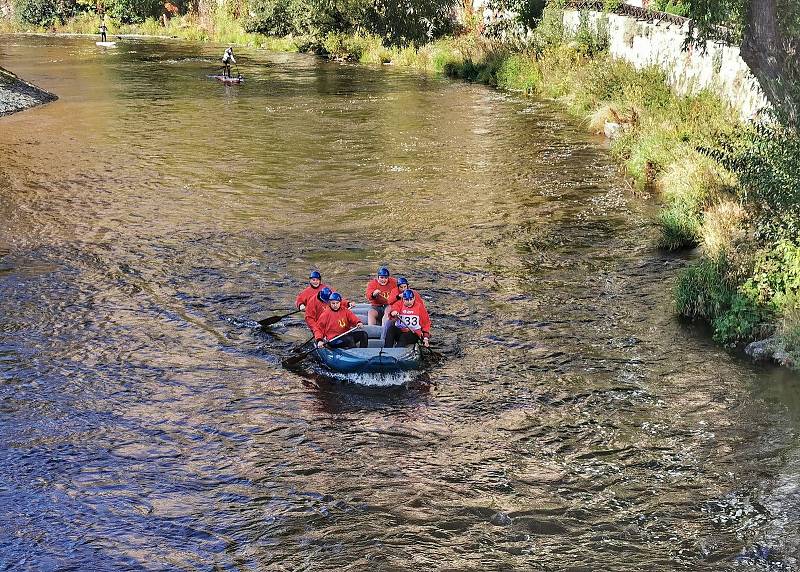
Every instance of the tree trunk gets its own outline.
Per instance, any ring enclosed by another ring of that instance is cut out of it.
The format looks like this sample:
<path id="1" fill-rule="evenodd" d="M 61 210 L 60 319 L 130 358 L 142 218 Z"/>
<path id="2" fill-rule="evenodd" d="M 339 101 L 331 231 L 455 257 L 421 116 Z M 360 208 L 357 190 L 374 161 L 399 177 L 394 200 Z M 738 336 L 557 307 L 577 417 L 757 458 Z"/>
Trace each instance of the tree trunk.
<path id="1" fill-rule="evenodd" d="M 800 77 L 797 56 L 792 54 L 791 43 L 783 34 L 778 23 L 776 0 L 750 0 L 744 29 L 741 53 L 743 59 L 759 82 L 768 99 L 783 116 L 793 125 L 797 126 L 800 109 Z"/>

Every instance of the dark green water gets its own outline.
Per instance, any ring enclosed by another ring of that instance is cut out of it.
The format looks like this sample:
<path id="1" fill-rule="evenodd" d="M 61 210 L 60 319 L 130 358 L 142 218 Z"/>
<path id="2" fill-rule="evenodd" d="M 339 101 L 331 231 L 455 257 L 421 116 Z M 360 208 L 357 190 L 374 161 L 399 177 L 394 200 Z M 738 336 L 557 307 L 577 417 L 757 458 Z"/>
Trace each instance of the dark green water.
<path id="1" fill-rule="evenodd" d="M 60 96 L 55 103 L 0 120 L 0 570 L 661 570 L 798 569 L 800 500 L 800 394 L 796 375 L 749 365 L 672 318 L 669 290 L 683 261 L 652 249 L 651 204 L 630 194 L 601 142 L 564 118 L 552 105 L 393 69 L 337 65 L 300 55 L 237 51 L 245 85 L 226 87 L 206 78 L 224 49 L 173 42 L 120 41 L 117 49 L 103 51 L 89 39 L 0 36 L 0 64 Z M 267 335 L 253 330 L 252 321 L 289 306 L 313 265 L 347 297 L 359 297 L 370 274 L 384 262 L 424 293 L 434 321 L 434 338 L 448 359 L 411 388 L 391 389 L 332 384 L 281 369 L 280 357 L 307 334 L 296 319 Z"/>

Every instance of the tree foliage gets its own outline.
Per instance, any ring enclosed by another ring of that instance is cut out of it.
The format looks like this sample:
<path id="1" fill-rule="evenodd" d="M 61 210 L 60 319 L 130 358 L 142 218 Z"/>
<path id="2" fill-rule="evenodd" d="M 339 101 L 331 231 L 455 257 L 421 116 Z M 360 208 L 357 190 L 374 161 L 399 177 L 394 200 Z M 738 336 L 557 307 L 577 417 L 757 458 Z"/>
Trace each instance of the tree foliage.
<path id="1" fill-rule="evenodd" d="M 246 25 L 248 30 L 273 35 L 307 35 L 318 38 L 329 33 L 362 31 L 376 34 L 384 38 L 385 43 L 397 45 L 420 44 L 449 31 L 452 20 L 456 0 L 253 0 L 250 7 L 251 15 Z"/>
<path id="2" fill-rule="evenodd" d="M 741 54 L 774 107 L 779 121 L 797 127 L 800 123 L 800 3 L 796 0 L 688 0 L 693 29 L 690 40 L 703 46 L 706 41 L 719 37 L 722 25 L 741 40 Z"/>
<path id="3" fill-rule="evenodd" d="M 62 23 L 77 13 L 80 7 L 74 0 L 16 0 L 15 5 L 17 18 L 24 22 L 31 24 L 45 26 L 50 26 L 56 23 Z"/>
<path id="4" fill-rule="evenodd" d="M 141 22 L 148 17 L 156 17 L 161 13 L 163 5 L 163 0 L 113 0 L 107 4 L 106 9 L 111 17 L 123 23 L 136 23 Z"/>
<path id="5" fill-rule="evenodd" d="M 800 133 L 793 128 L 773 123 L 765 123 L 746 128 L 734 135 L 723 138 L 717 148 L 702 150 L 737 176 L 739 180 L 741 200 L 753 215 L 759 239 L 766 242 L 789 240 L 800 245 Z"/>

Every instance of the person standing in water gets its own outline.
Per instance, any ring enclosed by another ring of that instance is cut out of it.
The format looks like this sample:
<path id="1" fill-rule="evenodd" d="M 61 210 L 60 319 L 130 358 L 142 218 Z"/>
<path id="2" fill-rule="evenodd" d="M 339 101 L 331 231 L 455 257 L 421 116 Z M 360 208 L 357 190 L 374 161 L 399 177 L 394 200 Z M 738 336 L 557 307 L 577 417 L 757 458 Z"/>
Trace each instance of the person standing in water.
<path id="1" fill-rule="evenodd" d="M 231 77 L 231 65 L 236 63 L 233 53 L 233 47 L 228 47 L 225 51 L 222 58 L 223 68 L 223 77 Z"/>

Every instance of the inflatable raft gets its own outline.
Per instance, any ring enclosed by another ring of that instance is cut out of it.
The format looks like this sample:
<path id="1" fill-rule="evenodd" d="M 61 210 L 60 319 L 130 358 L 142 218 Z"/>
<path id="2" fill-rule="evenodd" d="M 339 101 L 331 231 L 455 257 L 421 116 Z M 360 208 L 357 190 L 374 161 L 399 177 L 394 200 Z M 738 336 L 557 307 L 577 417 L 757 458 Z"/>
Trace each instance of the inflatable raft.
<path id="1" fill-rule="evenodd" d="M 367 312 L 371 306 L 367 304 L 357 304 L 352 310 L 362 321 L 369 338 L 369 348 L 335 349 L 324 348 L 315 350 L 314 354 L 317 360 L 325 367 L 335 372 L 347 374 L 375 373 L 384 374 L 413 370 L 420 368 L 421 358 L 421 352 L 417 344 L 405 347 L 384 348 L 383 328 L 379 326 L 367 326 Z"/>

